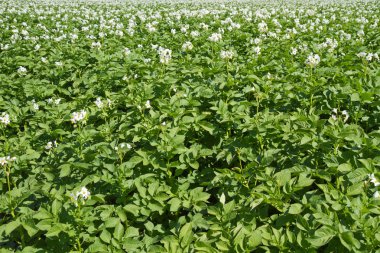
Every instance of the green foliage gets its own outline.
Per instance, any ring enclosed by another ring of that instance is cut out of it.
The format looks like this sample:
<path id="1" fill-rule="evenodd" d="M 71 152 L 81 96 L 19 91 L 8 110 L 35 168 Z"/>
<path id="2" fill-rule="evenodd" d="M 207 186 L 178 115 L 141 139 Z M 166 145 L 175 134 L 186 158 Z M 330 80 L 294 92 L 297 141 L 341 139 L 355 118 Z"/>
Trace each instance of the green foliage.
<path id="1" fill-rule="evenodd" d="M 234 1 L 223 4 L 208 2 L 101 3 L 81 1 L 17 1 L 0 3 L 0 190 L 0 252 L 273 252 L 378 252 L 380 245 L 380 195 L 377 190 L 380 185 L 380 118 L 379 5 L 376 1 L 308 1 L 296 4 L 282 1 Z"/>

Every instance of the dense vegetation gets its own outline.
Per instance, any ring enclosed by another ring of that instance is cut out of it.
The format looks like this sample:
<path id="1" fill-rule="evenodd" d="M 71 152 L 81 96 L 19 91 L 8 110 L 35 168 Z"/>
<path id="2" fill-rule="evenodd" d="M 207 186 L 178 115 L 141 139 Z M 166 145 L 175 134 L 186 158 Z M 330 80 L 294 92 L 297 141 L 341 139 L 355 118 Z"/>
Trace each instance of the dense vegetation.
<path id="1" fill-rule="evenodd" d="M 380 242 L 380 173 L 380 94 L 379 29 L 380 5 L 378 1 L 321 1 L 290 3 L 276 1 L 190 2 L 79 2 L 57 1 L 5 1 L 0 3 L 0 252 L 327 252 L 379 252 Z"/>

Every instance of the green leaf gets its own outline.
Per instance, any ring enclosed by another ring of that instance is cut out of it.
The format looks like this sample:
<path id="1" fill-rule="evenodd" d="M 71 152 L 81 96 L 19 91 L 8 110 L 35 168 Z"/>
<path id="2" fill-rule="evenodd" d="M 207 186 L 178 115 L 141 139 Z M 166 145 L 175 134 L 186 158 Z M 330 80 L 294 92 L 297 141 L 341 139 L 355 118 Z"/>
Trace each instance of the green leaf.
<path id="1" fill-rule="evenodd" d="M 295 185 L 296 188 L 300 188 L 301 189 L 305 187 L 307 187 L 311 185 L 312 185 L 315 180 L 308 177 L 308 173 L 301 173 L 298 178 L 297 183 Z"/>
<path id="2" fill-rule="evenodd" d="M 183 248 L 187 246 L 191 243 L 193 239 L 192 224 L 190 223 L 186 223 L 181 229 L 179 233 L 180 244 L 182 248 Z"/>
<path id="3" fill-rule="evenodd" d="M 52 213 L 54 216 L 58 216 L 61 211 L 62 207 L 62 203 L 59 200 L 55 199 L 52 204 Z"/>
<path id="4" fill-rule="evenodd" d="M 197 241 L 195 245 L 195 248 L 196 252 L 209 253 L 215 253 L 220 252 L 214 248 L 210 243 L 202 241 Z"/>
<path id="5" fill-rule="evenodd" d="M 22 225 L 27 232 L 30 237 L 33 237 L 39 230 L 32 221 L 28 220 L 30 221 L 26 221 L 22 222 Z"/>
<path id="6" fill-rule="evenodd" d="M 250 246 L 250 250 L 252 250 L 261 244 L 262 237 L 261 236 L 261 232 L 257 230 L 253 231 L 253 232 L 249 234 L 248 243 L 249 248 Z"/>
<path id="7" fill-rule="evenodd" d="M 125 237 L 135 237 L 139 236 L 139 229 L 134 227 L 130 227 L 132 226 L 128 227 L 127 228 L 125 232 Z"/>
<path id="8" fill-rule="evenodd" d="M 251 209 L 253 209 L 262 203 L 264 199 L 262 198 L 257 198 L 259 199 L 254 199 L 250 204 Z"/>
<path id="9" fill-rule="evenodd" d="M 364 184 L 363 182 L 359 182 L 357 183 L 356 183 L 352 185 L 347 188 L 347 195 L 350 196 L 358 195 L 362 193 L 364 189 Z"/>
<path id="10" fill-rule="evenodd" d="M 116 213 L 117 213 L 119 217 L 122 222 L 126 222 L 128 220 L 127 217 L 126 211 L 120 206 L 119 205 L 116 209 Z"/>
<path id="11" fill-rule="evenodd" d="M 143 161 L 143 157 L 139 156 L 134 156 L 127 161 L 128 162 L 123 163 L 126 167 L 127 169 L 131 169 L 135 167 L 135 166 Z"/>
<path id="12" fill-rule="evenodd" d="M 53 237 L 57 236 L 63 231 L 63 227 L 60 225 L 53 225 L 55 226 L 51 227 L 45 235 L 47 237 Z"/>
<path id="13" fill-rule="evenodd" d="M 36 219 L 40 220 L 52 218 L 53 216 L 52 214 L 45 209 L 41 208 L 36 212 L 37 213 L 33 215 L 33 218 Z"/>
<path id="14" fill-rule="evenodd" d="M 289 213 L 292 214 L 298 214 L 302 212 L 303 207 L 304 206 L 298 203 L 294 203 L 296 204 L 291 204 L 289 208 Z"/>
<path id="15" fill-rule="evenodd" d="M 223 206 L 224 214 L 226 215 L 232 212 L 234 209 L 236 205 L 235 206 L 235 201 L 233 200 L 229 202 Z"/>
<path id="16" fill-rule="evenodd" d="M 110 243 L 112 236 L 111 238 L 111 233 L 106 229 L 104 229 L 100 235 L 100 239 L 107 243 Z"/>
<path id="17" fill-rule="evenodd" d="M 113 237 L 119 241 L 121 240 L 124 234 L 124 226 L 120 223 L 118 223 L 115 227 L 113 235 Z"/>
<path id="18" fill-rule="evenodd" d="M 127 251 L 127 252 L 131 251 L 135 251 L 136 250 L 140 247 L 141 243 L 141 242 L 135 239 L 129 238 L 125 238 L 123 241 L 123 249 Z"/>
<path id="19" fill-rule="evenodd" d="M 358 249 L 359 249 L 361 245 L 359 241 L 355 238 L 353 233 L 351 231 L 347 231 L 340 234 L 339 233 L 339 237 L 341 242 L 347 249 L 352 250 L 353 246 L 354 247 Z"/>
<path id="20" fill-rule="evenodd" d="M 98 241 L 96 242 L 92 243 L 94 244 L 89 245 L 88 250 L 88 252 L 95 252 L 93 253 L 98 252 L 109 252 L 107 246 L 102 243 Z"/>
<path id="21" fill-rule="evenodd" d="M 151 221 L 147 221 L 144 225 L 147 230 L 151 232 L 152 230 L 153 232 L 154 226 L 154 225 Z"/>
<path id="22" fill-rule="evenodd" d="M 358 93 L 355 93 L 351 94 L 351 101 L 355 102 L 356 101 L 361 101 L 360 96 Z"/>
<path id="23" fill-rule="evenodd" d="M 19 221 L 20 220 L 14 220 L 16 221 L 12 221 L 6 224 L 5 227 L 5 233 L 6 235 L 10 235 L 10 233 L 16 229 L 21 225 Z"/>
<path id="24" fill-rule="evenodd" d="M 323 226 L 315 232 L 315 235 L 309 238 L 307 238 L 307 241 L 315 247 L 320 247 L 328 243 L 336 234 L 336 232 L 332 229 L 328 227 L 324 226 Z"/>
<path id="25" fill-rule="evenodd" d="M 132 204 L 128 204 L 124 206 L 123 209 L 127 212 L 131 213 L 132 214 L 136 217 L 138 216 L 140 211 L 140 207 L 136 205 Z"/>
<path id="26" fill-rule="evenodd" d="M 58 175 L 62 178 L 70 175 L 71 171 L 71 165 L 69 164 L 65 164 L 63 165 L 62 165 L 58 168 L 60 168 L 60 175 Z"/>
<path id="27" fill-rule="evenodd" d="M 284 185 L 288 182 L 289 182 L 291 178 L 291 174 L 290 171 L 284 170 L 282 171 L 281 171 L 275 174 L 274 177 L 276 180 L 279 186 L 283 186 Z"/>
<path id="28" fill-rule="evenodd" d="M 215 127 L 210 123 L 205 121 L 201 121 L 197 123 L 205 130 L 211 134 L 213 134 L 215 130 Z"/>
<path id="29" fill-rule="evenodd" d="M 347 163 L 342 163 L 344 164 L 340 164 L 337 169 L 338 171 L 343 172 L 348 172 L 352 171 L 352 167 L 351 164 Z"/>
<path id="30" fill-rule="evenodd" d="M 120 222 L 120 219 L 115 217 L 111 217 L 107 219 L 104 224 L 106 228 L 113 228 L 117 226 L 117 224 L 121 223 Z"/>
<path id="31" fill-rule="evenodd" d="M 177 252 L 182 252 L 178 249 L 179 245 L 177 238 L 171 235 L 168 236 L 165 236 L 161 241 L 161 243 L 163 243 L 166 250 L 166 252 L 174 253 Z"/>
<path id="32" fill-rule="evenodd" d="M 177 198 L 173 198 L 169 201 L 168 202 L 170 205 L 170 212 L 174 212 L 178 211 L 181 205 L 181 200 Z"/>

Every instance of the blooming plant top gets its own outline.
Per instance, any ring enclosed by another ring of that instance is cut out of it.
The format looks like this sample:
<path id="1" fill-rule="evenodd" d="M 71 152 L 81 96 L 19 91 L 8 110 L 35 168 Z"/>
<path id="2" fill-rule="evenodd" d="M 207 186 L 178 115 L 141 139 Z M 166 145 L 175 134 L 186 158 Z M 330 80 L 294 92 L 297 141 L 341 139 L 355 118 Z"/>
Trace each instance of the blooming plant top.
<path id="1" fill-rule="evenodd" d="M 310 54 L 307 59 L 306 58 L 305 64 L 312 68 L 316 67 L 320 62 L 320 58 L 318 54 Z"/>
<path id="2" fill-rule="evenodd" d="M 375 187 L 380 186 L 380 181 L 376 178 L 374 174 L 373 173 L 369 175 L 368 174 L 371 183 L 373 183 Z"/>
<path id="3" fill-rule="evenodd" d="M 79 111 L 81 112 L 76 112 L 72 113 L 71 122 L 74 124 L 76 124 L 80 122 L 84 122 L 86 118 L 87 112 L 84 110 Z"/>
<path id="4" fill-rule="evenodd" d="M 9 114 L 8 114 L 4 112 L 3 112 L 0 117 L 0 123 L 4 125 L 6 125 L 10 124 L 10 119 Z"/>
<path id="5" fill-rule="evenodd" d="M 231 59 L 235 56 L 234 55 L 233 51 L 226 51 L 222 50 L 220 54 L 221 58 L 224 59 Z"/>
<path id="6" fill-rule="evenodd" d="M 222 40 L 222 35 L 219 33 L 213 33 L 209 38 L 209 40 L 213 42 L 217 42 L 221 40 Z"/>
<path id="7" fill-rule="evenodd" d="M 74 202 L 75 206 L 78 206 L 79 201 L 81 201 L 82 204 L 85 204 L 85 200 L 89 199 L 91 194 L 90 194 L 89 190 L 86 187 L 82 187 L 81 189 L 74 194 L 75 193 L 71 193 L 70 196 L 71 197 L 73 202 Z"/>
<path id="8" fill-rule="evenodd" d="M 168 64 L 170 62 L 172 55 L 172 51 L 169 49 L 165 49 L 163 48 L 159 50 L 159 52 L 160 62 L 164 64 Z"/>
<path id="9" fill-rule="evenodd" d="M 6 157 L 0 157 L 0 165 L 4 166 L 9 163 L 12 162 L 16 161 L 16 157 L 12 157 L 8 156 Z"/>

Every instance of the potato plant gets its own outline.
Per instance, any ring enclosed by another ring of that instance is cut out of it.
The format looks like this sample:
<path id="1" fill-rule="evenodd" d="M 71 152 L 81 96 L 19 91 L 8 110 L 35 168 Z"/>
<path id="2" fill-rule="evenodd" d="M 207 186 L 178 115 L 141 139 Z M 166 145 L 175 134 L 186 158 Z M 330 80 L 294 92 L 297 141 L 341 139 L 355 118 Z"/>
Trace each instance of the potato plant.
<path id="1" fill-rule="evenodd" d="M 206 1 L 196 0 L 120 1 L 14 0 L 0 3 L 0 252 L 210 252 L 379 252 L 380 244 L 380 121 L 380 30 L 379 26 L 380 6 L 378 1 L 330 0 L 287 1 L 263 0 Z"/>

